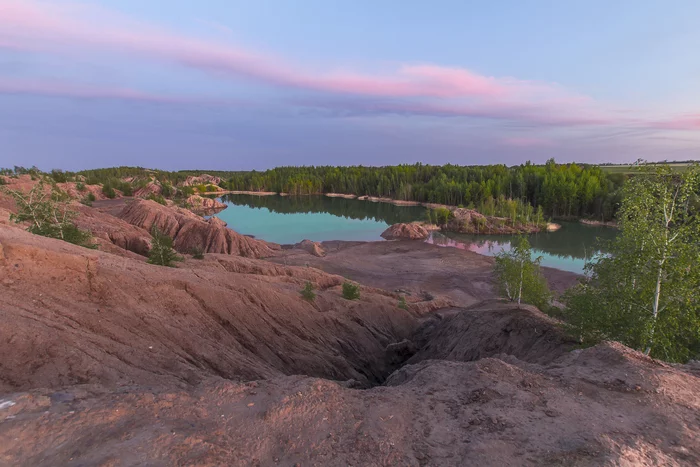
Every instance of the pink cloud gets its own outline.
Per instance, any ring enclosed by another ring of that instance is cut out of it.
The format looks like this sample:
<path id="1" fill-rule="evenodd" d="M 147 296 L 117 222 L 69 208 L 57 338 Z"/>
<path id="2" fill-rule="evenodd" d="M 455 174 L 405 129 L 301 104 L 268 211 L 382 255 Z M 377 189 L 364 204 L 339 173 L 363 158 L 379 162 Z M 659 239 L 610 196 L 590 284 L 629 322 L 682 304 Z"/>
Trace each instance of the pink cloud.
<path id="1" fill-rule="evenodd" d="M 511 120 L 541 126 L 634 126 L 659 129 L 700 130 L 697 114 L 658 122 L 645 122 L 605 108 L 588 97 L 573 93 L 555 84 L 529 81 L 508 77 L 489 77 L 466 69 L 428 64 L 399 65 L 389 72 L 378 74 L 348 71 L 316 71 L 293 65 L 281 59 L 226 43 L 178 35 L 89 5 L 74 3 L 40 2 L 36 0 L 0 0 L 0 47 L 32 52 L 36 51 L 67 55 L 90 53 L 105 59 L 112 54 L 126 54 L 147 60 L 178 65 L 209 73 L 218 78 L 231 80 L 244 79 L 270 86 L 311 91 L 316 95 L 305 103 L 310 107 L 368 114 L 379 113 L 437 116 L 462 116 Z M 87 97 L 91 94 L 142 100 L 165 99 L 126 90 L 98 90 L 74 86 L 28 83 L 23 92 L 54 94 L 62 90 L 66 95 Z M 329 103 L 328 97 L 341 97 Z"/>
<path id="2" fill-rule="evenodd" d="M 383 97 L 481 98 L 523 98 L 539 87 L 541 97 L 546 100 L 548 91 L 556 101 L 561 98 L 562 90 L 542 84 L 535 85 L 510 78 L 503 79 L 482 76 L 468 70 L 430 65 L 404 65 L 385 76 L 357 73 L 309 72 L 287 64 L 283 61 L 227 44 L 180 36 L 146 26 L 133 24 L 130 20 L 116 17 L 104 11 L 84 8 L 71 3 L 55 4 L 39 3 L 33 0 L 4 0 L 0 7 L 0 32 L 0 46 L 36 50 L 70 53 L 81 50 L 124 52 L 182 65 L 223 75 L 252 78 L 270 84 L 336 93 Z"/>
<path id="3" fill-rule="evenodd" d="M 652 126 L 656 128 L 674 130 L 700 130 L 700 114 L 696 114 L 682 115 L 666 120 L 657 121 L 652 123 Z"/>

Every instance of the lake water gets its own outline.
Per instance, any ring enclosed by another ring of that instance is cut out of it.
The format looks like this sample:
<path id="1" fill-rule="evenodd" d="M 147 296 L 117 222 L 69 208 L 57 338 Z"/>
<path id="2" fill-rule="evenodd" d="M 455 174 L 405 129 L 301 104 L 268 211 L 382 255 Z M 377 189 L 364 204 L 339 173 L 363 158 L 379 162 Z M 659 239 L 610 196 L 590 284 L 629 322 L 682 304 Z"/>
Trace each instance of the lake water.
<path id="1" fill-rule="evenodd" d="M 355 241 L 371 241 L 382 240 L 380 234 L 391 224 L 424 219 L 425 208 L 414 206 L 396 206 L 392 204 L 319 196 L 284 197 L 280 196 L 226 195 L 219 199 L 229 207 L 216 215 L 238 232 L 268 241 L 283 244 L 296 243 L 304 239 L 316 241 L 338 240 Z M 564 223 L 562 229 L 556 232 L 535 234 L 528 237 L 536 256 L 542 256 L 542 265 L 572 272 L 581 273 L 586 260 L 596 253 L 597 237 L 606 240 L 614 238 L 616 231 L 610 228 L 586 226 L 579 223 Z M 481 254 L 492 256 L 503 250 L 509 250 L 513 237 L 507 236 L 467 235 L 435 232 L 428 241 L 437 245 L 465 249 Z"/>

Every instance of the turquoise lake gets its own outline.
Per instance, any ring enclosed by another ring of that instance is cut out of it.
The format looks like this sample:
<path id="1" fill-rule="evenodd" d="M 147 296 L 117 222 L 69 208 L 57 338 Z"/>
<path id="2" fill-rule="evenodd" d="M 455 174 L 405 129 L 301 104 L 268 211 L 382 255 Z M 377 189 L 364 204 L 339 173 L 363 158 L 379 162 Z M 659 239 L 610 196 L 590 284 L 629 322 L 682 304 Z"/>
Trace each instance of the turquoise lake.
<path id="1" fill-rule="evenodd" d="M 390 225 L 401 222 L 410 222 L 424 219 L 425 208 L 413 206 L 396 206 L 391 204 L 321 196 L 286 197 L 278 196 L 226 195 L 219 199 L 229 207 L 216 215 L 238 232 L 268 241 L 283 244 L 296 243 L 304 239 L 316 241 L 340 240 L 351 241 L 382 241 L 380 234 Z M 599 251 L 597 239 L 608 240 L 615 238 L 616 231 L 612 228 L 587 226 L 579 223 L 562 223 L 562 229 L 556 232 L 535 234 L 528 237 L 535 255 L 543 257 L 541 265 L 582 274 L 585 261 Z M 513 238 L 509 236 L 467 235 L 435 232 L 428 241 L 440 246 L 459 248 L 490 256 L 509 249 Z"/>

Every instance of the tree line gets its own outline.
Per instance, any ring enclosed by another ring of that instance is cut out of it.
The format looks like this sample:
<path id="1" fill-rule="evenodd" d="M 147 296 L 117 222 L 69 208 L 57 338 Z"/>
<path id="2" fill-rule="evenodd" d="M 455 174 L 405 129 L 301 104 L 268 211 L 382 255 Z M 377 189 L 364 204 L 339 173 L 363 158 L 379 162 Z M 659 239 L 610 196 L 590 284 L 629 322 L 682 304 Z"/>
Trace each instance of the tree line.
<path id="1" fill-rule="evenodd" d="M 438 166 L 420 164 L 379 167 L 366 167 L 362 166 L 340 167 L 325 166 L 281 167 L 264 171 L 239 172 L 229 177 L 224 184 L 229 190 L 283 192 L 292 195 L 305 195 L 319 193 L 343 193 L 477 208 L 500 198 L 519 200 L 530 205 L 536 210 L 541 206 L 546 216 L 558 218 L 569 217 L 589 217 L 601 220 L 613 220 L 619 200 L 619 191 L 625 176 L 618 174 L 608 174 L 596 166 L 577 164 L 557 164 L 551 159 L 544 165 L 525 164 L 513 167 L 503 165 L 471 166 L 444 165 Z"/>

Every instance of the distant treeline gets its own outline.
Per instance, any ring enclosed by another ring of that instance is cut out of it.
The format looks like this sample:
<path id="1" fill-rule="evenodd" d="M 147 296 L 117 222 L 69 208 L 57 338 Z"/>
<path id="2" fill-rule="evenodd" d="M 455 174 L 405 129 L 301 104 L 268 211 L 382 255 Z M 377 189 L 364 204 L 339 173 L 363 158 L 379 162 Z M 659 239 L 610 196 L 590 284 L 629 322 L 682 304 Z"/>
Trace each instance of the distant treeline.
<path id="1" fill-rule="evenodd" d="M 504 165 L 470 166 L 443 165 L 437 166 L 420 164 L 379 167 L 352 166 L 346 167 L 319 166 L 281 167 L 264 171 L 207 171 L 193 170 L 173 172 L 153 170 L 137 167 L 123 167 L 89 170 L 76 173 L 52 171 L 54 179 L 71 179 L 76 175 L 83 175 L 88 183 L 109 183 L 113 185 L 120 179 L 134 177 L 139 180 L 152 177 L 165 184 L 176 185 L 192 175 L 210 174 L 222 178 L 221 186 L 230 190 L 282 192 L 297 195 L 328 193 L 341 193 L 373 196 L 476 208 L 482 207 L 500 199 L 512 199 L 532 206 L 535 213 L 540 207 L 548 218 L 586 217 L 609 221 L 614 218 L 620 199 L 620 188 L 627 175 L 620 173 L 610 173 L 598 166 L 582 164 L 557 164 L 550 159 L 545 165 L 535 165 L 528 162 L 520 166 L 508 167 Z"/>
<path id="2" fill-rule="evenodd" d="M 598 219 L 608 220 L 614 217 L 619 200 L 619 190 L 624 180 L 624 175 L 606 173 L 596 166 L 573 164 L 558 165 L 552 159 L 544 165 L 534 165 L 530 163 L 513 167 L 502 165 L 478 166 L 457 166 L 453 165 L 435 166 L 421 164 L 380 167 L 355 166 L 351 167 L 281 167 L 261 172 L 255 171 L 238 173 L 229 177 L 224 186 L 232 190 L 285 192 L 294 195 L 301 195 L 317 193 L 341 193 L 374 196 L 469 207 L 477 207 L 493 199 L 504 198 L 520 200 L 536 208 L 541 206 L 547 216 L 558 217 L 592 217 Z"/>

